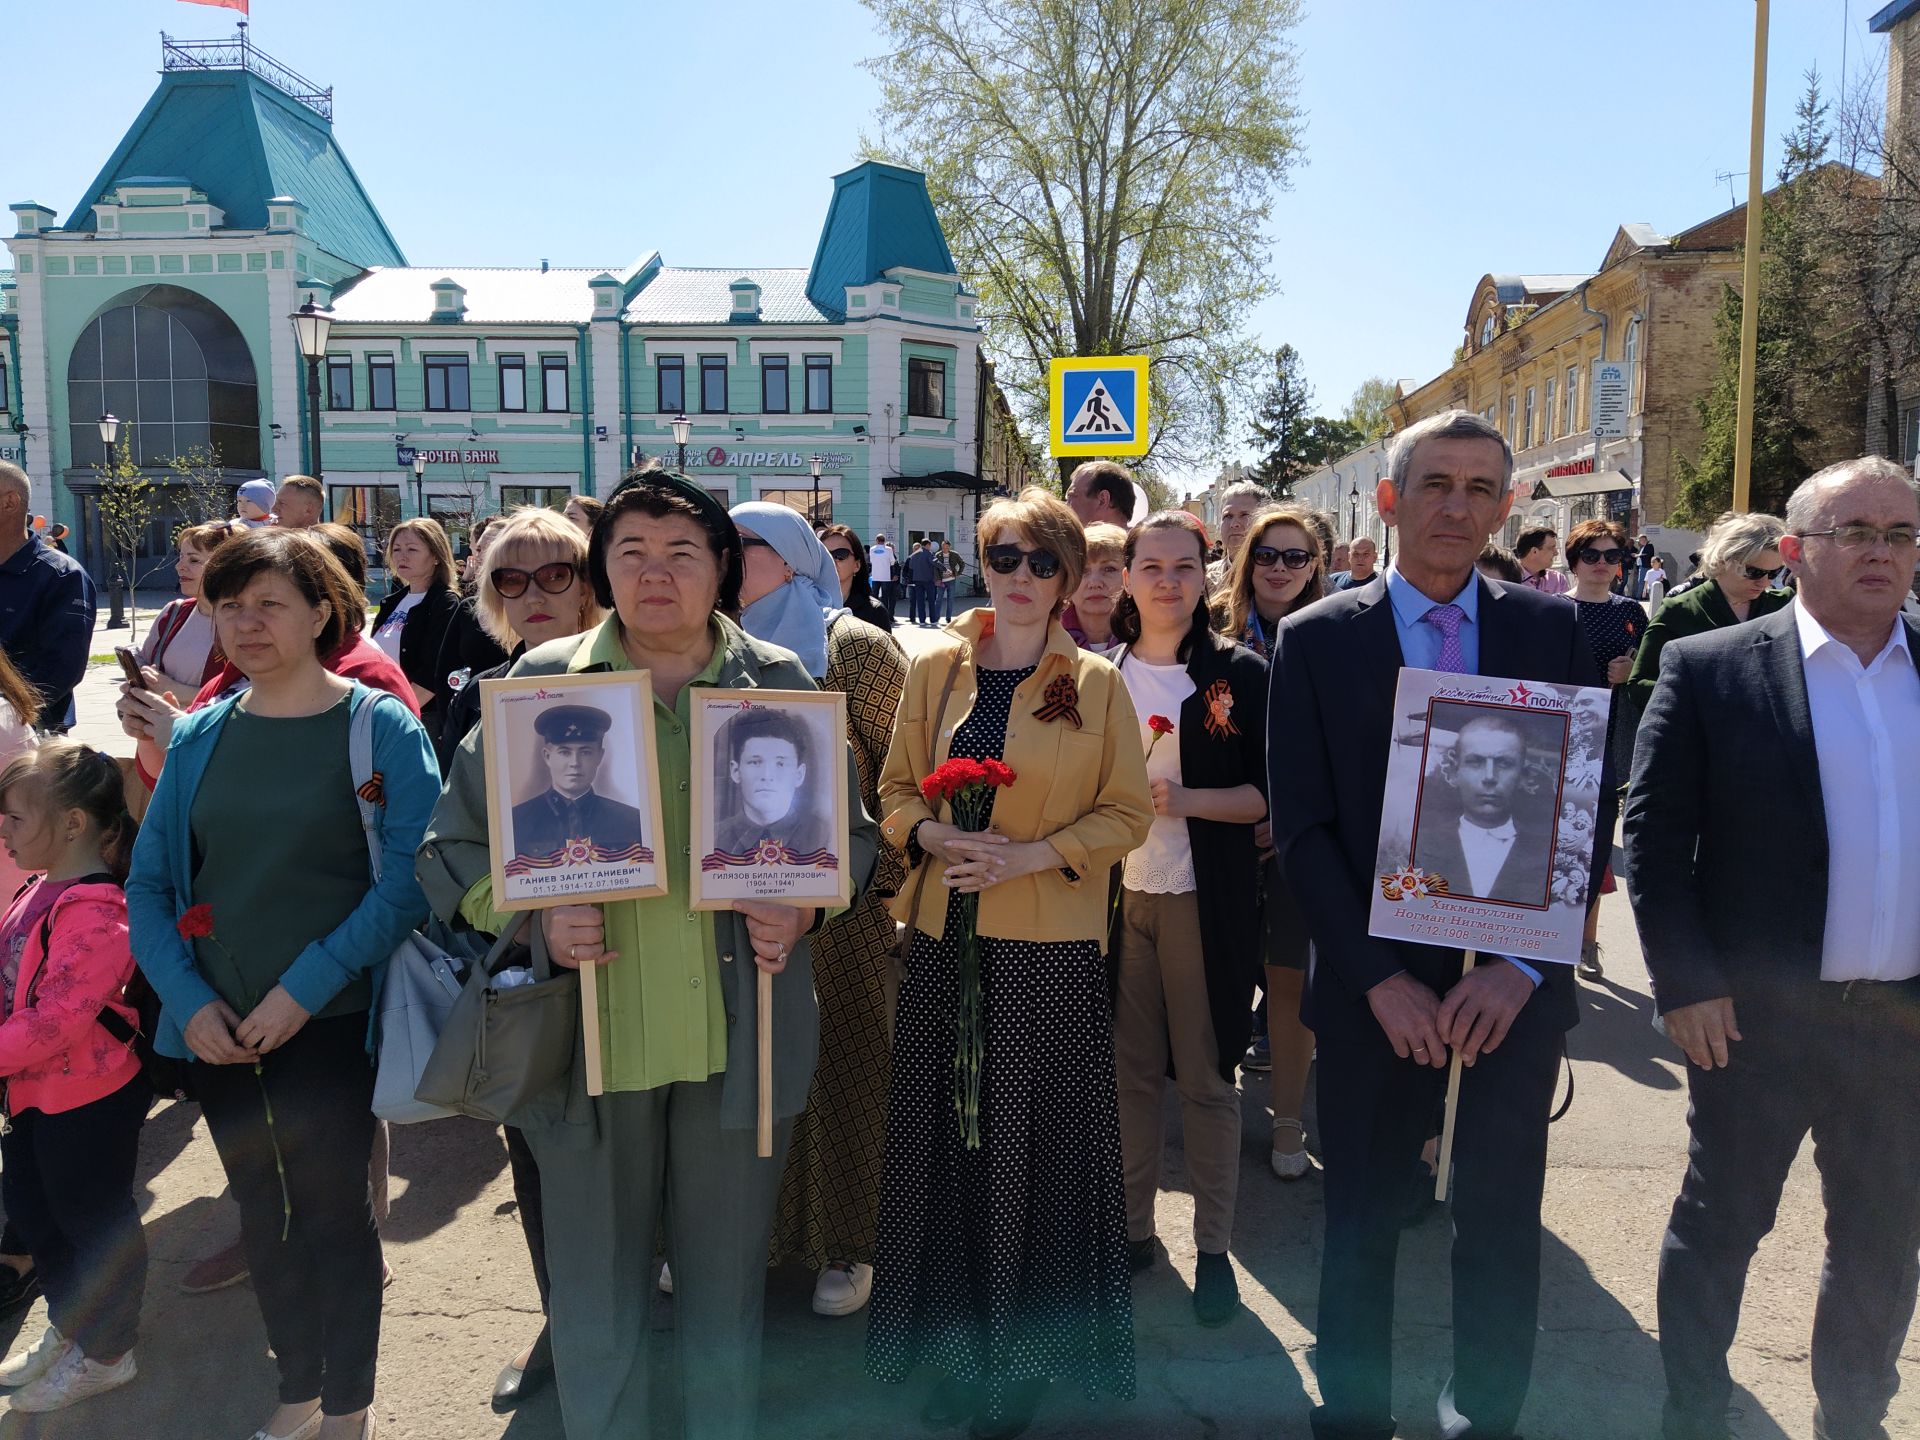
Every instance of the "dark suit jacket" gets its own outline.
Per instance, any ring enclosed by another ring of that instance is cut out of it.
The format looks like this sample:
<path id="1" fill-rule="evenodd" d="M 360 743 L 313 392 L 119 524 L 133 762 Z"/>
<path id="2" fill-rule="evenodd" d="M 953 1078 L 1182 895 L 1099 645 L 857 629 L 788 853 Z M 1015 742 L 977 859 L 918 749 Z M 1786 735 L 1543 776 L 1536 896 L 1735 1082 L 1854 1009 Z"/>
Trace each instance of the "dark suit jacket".
<path id="1" fill-rule="evenodd" d="M 1369 988 L 1404 970 L 1442 993 L 1458 979 L 1463 962 L 1461 951 L 1371 937 L 1368 928 L 1398 672 L 1404 665 L 1384 577 L 1326 598 L 1284 620 L 1277 635 L 1269 710 L 1269 759 L 1275 839 L 1290 887 L 1304 910 L 1318 950 L 1307 1005 L 1316 1015 L 1336 1006 L 1362 1004 Z M 1604 681 L 1580 629 L 1575 605 L 1525 586 L 1478 579 L 1479 671 L 1484 675 L 1598 686 Z M 1543 981 L 1531 1003 L 1547 1006 L 1562 1029 L 1576 1022 L 1572 966 L 1543 964 Z M 1616 813 L 1611 778 L 1603 780 L 1598 835 L 1610 838 Z M 1593 875 L 1596 887 L 1608 854 L 1605 842 L 1596 847 Z"/>
<path id="2" fill-rule="evenodd" d="M 1521 825 L 1516 815 L 1516 838 L 1491 888 L 1483 893 L 1475 890 L 1459 837 L 1460 810 L 1452 801 L 1439 801 L 1423 807 L 1411 860 L 1425 872 L 1446 877 L 1452 894 L 1525 905 L 1547 904 L 1552 856 L 1547 833 Z M 1429 779 L 1429 796 L 1434 782 Z"/>
<path id="3" fill-rule="evenodd" d="M 1740 624 L 1718 583 L 1708 580 L 1692 588 L 1669 595 L 1656 611 L 1644 635 L 1627 684 L 1627 692 L 1636 712 L 1642 712 L 1650 701 L 1659 675 L 1663 648 L 1670 641 Z M 1762 592 L 1749 608 L 1749 620 L 1755 620 L 1783 609 L 1794 598 L 1791 591 L 1776 589 Z"/>
<path id="4" fill-rule="evenodd" d="M 1625 822 L 1626 875 L 1659 1012 L 1712 999 L 1786 1001 L 1809 994 L 1819 981 L 1826 915 L 1829 850 L 1822 792 L 1794 606 L 1763 618 L 1670 644 L 1638 736 Z M 1910 649 L 1920 664 L 1920 624 L 1903 613 Z"/>

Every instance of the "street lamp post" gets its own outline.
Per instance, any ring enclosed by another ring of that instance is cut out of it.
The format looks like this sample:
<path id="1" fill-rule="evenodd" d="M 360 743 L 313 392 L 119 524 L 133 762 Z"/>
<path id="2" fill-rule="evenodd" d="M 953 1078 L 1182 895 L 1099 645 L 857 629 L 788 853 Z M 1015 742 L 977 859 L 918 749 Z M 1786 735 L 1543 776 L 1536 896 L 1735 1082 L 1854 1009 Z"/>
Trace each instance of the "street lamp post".
<path id="1" fill-rule="evenodd" d="M 320 364 L 326 354 L 334 314 L 328 307 L 316 306 L 310 294 L 305 303 L 291 316 L 301 352 L 307 363 L 307 394 L 309 409 L 309 437 L 308 469 L 315 479 L 324 481 L 320 419 Z"/>
<path id="2" fill-rule="evenodd" d="M 105 463 L 106 477 L 110 482 L 114 477 L 116 467 L 114 449 L 122 422 L 110 412 L 106 412 L 98 421 L 98 429 L 105 448 Z M 123 604 L 122 578 L 116 556 L 114 558 L 110 588 L 111 612 L 107 628 L 114 629 L 126 626 Z"/>
<path id="3" fill-rule="evenodd" d="M 1349 539 L 1357 538 L 1357 514 L 1360 495 L 1359 487 L 1356 479 L 1353 484 L 1350 493 Z"/>
<path id="4" fill-rule="evenodd" d="M 411 467 L 413 475 L 416 505 L 416 516 L 424 515 L 423 485 L 427 462 L 424 452 L 416 449 Z"/>
<path id="5" fill-rule="evenodd" d="M 810 524 L 817 525 L 823 523 L 819 511 L 819 486 L 823 465 L 823 457 L 816 452 L 810 459 L 810 471 L 811 481 L 809 515 Z"/>
<path id="6" fill-rule="evenodd" d="M 683 411 L 676 415 L 670 423 L 675 443 L 678 450 L 678 469 L 681 474 L 685 475 L 687 462 L 687 451 L 691 430 L 691 421 Z"/>

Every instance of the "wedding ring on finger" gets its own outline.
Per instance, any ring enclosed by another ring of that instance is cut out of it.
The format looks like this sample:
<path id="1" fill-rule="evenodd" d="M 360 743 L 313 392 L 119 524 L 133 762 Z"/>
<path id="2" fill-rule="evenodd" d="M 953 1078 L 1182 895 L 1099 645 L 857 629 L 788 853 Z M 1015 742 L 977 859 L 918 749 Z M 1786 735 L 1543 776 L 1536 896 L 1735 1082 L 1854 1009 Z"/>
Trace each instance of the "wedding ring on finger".
<path id="1" fill-rule="evenodd" d="M 577 964 L 577 945 L 569 945 L 569 961 Z"/>

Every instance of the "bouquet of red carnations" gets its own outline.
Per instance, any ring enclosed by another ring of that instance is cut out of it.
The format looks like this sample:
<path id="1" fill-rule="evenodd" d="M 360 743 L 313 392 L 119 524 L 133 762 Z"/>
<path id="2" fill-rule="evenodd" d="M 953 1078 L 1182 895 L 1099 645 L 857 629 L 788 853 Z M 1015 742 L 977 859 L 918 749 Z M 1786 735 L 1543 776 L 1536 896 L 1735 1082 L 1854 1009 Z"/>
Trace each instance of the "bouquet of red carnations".
<path id="1" fill-rule="evenodd" d="M 962 927 L 959 938 L 960 984 L 957 1008 L 954 1101 L 965 1147 L 973 1150 L 979 1147 L 980 1084 L 984 1060 L 984 1019 L 977 929 L 978 893 L 960 893 L 958 909 Z M 947 802 L 954 826 L 977 833 L 986 827 L 994 790 L 1015 783 L 1015 772 L 999 760 L 954 758 L 935 768 L 920 785 L 923 795 L 932 806 Z"/>

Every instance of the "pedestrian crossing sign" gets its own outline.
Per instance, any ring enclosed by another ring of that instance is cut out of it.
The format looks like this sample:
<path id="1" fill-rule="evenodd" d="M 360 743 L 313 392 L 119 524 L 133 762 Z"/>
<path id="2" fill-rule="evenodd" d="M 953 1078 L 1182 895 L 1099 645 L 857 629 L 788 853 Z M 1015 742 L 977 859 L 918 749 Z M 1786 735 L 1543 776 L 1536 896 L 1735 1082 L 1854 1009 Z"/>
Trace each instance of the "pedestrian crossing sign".
<path id="1" fill-rule="evenodd" d="M 1055 455 L 1143 456 L 1148 450 L 1148 359 L 1144 356 L 1115 357 L 1059 357 L 1050 361 L 1050 446 Z"/>

